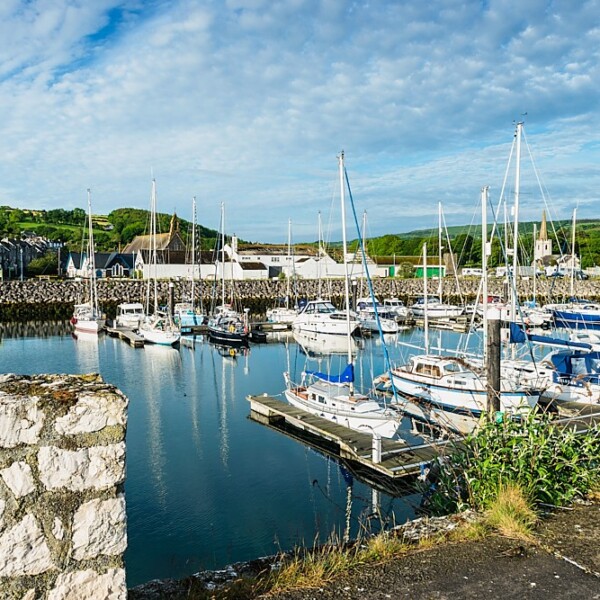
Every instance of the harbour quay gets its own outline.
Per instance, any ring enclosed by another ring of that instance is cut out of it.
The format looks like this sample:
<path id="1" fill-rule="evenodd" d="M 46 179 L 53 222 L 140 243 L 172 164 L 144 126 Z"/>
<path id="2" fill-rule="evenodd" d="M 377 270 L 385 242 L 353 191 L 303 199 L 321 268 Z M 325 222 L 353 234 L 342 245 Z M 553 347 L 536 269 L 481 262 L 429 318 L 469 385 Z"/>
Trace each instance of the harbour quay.
<path id="1" fill-rule="evenodd" d="M 22 281 L 18 280 L 0 281 L 0 320 L 8 321 L 34 317 L 51 320 L 69 317 L 74 304 L 80 301 L 85 292 L 86 281 L 64 280 L 30 279 Z M 264 315 L 267 309 L 286 297 L 287 284 L 285 280 L 263 280 L 225 282 L 227 298 L 233 294 L 234 303 L 249 309 L 251 316 Z M 117 304 L 124 302 L 139 302 L 144 298 L 148 284 L 146 280 L 123 279 L 104 279 L 98 281 L 98 292 L 100 304 L 108 316 L 114 316 Z M 344 293 L 344 283 L 342 279 L 330 279 L 321 281 L 310 279 L 294 279 L 291 303 L 298 298 L 313 298 L 319 295 L 330 298 L 335 304 L 340 304 Z M 423 281 L 419 279 L 382 278 L 372 280 L 374 291 L 379 298 L 396 297 L 408 304 L 423 294 Z M 480 285 L 480 278 L 444 278 L 444 295 L 452 300 L 475 301 Z M 536 295 L 540 303 L 562 300 L 570 297 L 570 282 L 566 280 L 542 279 L 536 282 Z M 158 284 L 159 301 L 166 306 L 172 286 L 175 302 L 189 300 L 190 282 L 181 280 L 160 280 Z M 212 298 L 220 296 L 220 282 L 202 280 L 195 285 L 195 301 L 209 307 Z M 591 279 L 577 282 L 577 296 L 589 300 L 600 300 L 600 280 Z M 502 295 L 507 291 L 505 281 L 499 278 L 491 278 L 488 285 L 489 294 Z M 520 284 L 520 294 L 525 299 L 533 295 L 533 281 L 522 280 Z M 354 280 L 352 287 L 355 295 L 368 294 L 367 283 L 362 280 Z M 433 280 L 432 289 L 436 286 Z"/>

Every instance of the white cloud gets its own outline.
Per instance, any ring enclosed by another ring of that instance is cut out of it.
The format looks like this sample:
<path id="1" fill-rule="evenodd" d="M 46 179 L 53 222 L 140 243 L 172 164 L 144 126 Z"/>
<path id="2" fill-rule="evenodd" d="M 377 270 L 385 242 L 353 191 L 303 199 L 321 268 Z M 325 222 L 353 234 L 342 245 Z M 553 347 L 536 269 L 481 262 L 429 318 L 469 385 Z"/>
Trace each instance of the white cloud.
<path id="1" fill-rule="evenodd" d="M 356 202 L 369 210 L 369 230 L 375 234 L 433 225 L 439 200 L 453 204 L 450 219 L 468 223 L 482 185 L 501 180 L 512 135 L 512 121 L 527 111 L 526 128 L 561 217 L 577 202 L 592 216 L 599 182 L 597 137 L 599 96 L 597 0 L 575 7 L 568 2 L 491 0 L 482 8 L 480 3 L 346 2 L 339 0 L 229 0 L 225 3 L 195 0 L 151 4 L 122 1 L 47 0 L 29 3 L 5 2 L 0 9 L 0 114 L 4 115 L 0 139 L 0 203 L 29 207 L 85 206 L 85 188 L 93 186 L 95 210 L 103 213 L 122 206 L 148 207 L 151 169 L 158 180 L 159 209 L 188 216 L 193 194 L 200 200 L 202 224 L 217 227 L 220 201 L 226 202 L 231 228 L 244 239 L 279 241 L 285 237 L 288 216 L 296 223 L 294 238 L 314 238 L 318 209 L 329 210 L 336 173 L 336 154 L 344 147 Z"/>

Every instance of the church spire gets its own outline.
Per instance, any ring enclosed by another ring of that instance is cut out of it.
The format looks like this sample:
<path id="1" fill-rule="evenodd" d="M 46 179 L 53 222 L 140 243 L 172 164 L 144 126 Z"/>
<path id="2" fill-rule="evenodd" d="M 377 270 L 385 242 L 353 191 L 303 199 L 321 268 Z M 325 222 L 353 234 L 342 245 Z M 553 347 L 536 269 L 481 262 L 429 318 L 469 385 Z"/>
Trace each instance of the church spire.
<path id="1" fill-rule="evenodd" d="M 176 212 L 174 212 L 170 222 L 170 229 L 169 234 L 171 239 L 172 238 L 174 234 L 179 232 L 179 220 L 176 214 Z"/>
<path id="2" fill-rule="evenodd" d="M 542 219 L 540 228 L 539 237 L 538 236 L 539 241 L 548 241 L 547 227 L 546 214 L 544 209 L 542 216 Z"/>

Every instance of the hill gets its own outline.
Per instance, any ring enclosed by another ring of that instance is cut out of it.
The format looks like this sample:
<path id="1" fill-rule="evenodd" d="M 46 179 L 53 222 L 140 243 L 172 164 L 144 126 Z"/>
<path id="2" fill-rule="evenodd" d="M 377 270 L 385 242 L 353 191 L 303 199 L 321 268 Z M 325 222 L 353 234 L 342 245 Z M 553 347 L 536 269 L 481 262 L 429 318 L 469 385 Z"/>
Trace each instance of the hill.
<path id="1" fill-rule="evenodd" d="M 78 208 L 71 210 L 57 209 L 46 211 L 12 208 L 8 206 L 0 206 L 0 237 L 19 237 L 23 231 L 31 231 L 52 241 L 62 241 L 70 251 L 80 251 L 87 226 L 87 215 L 84 210 Z M 149 230 L 149 211 L 140 209 L 123 208 L 112 211 L 109 215 L 93 215 L 94 240 L 98 251 L 115 251 L 129 242 L 137 235 L 143 234 Z M 218 232 L 198 224 L 196 236 L 203 249 L 213 249 Z M 157 216 L 157 230 L 164 232 L 169 230 L 171 215 L 160 213 Z M 186 240 L 191 236 L 192 224 L 184 219 L 179 219 L 181 236 Z"/>

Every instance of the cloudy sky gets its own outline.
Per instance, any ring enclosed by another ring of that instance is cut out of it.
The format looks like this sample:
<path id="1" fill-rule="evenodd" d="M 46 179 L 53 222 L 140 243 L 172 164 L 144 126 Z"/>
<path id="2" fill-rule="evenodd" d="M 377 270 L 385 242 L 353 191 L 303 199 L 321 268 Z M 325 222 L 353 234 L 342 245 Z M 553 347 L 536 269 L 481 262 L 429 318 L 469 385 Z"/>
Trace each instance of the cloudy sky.
<path id="1" fill-rule="evenodd" d="M 295 241 L 316 239 L 318 211 L 335 239 L 338 220 L 337 156 L 343 148 L 357 213 L 367 210 L 368 234 L 375 235 L 436 226 L 439 201 L 449 224 L 466 224 L 478 219 L 480 187 L 490 185 L 492 200 L 499 198 L 517 120 L 525 120 L 522 168 L 521 218 L 538 219 L 545 202 L 554 218 L 569 218 L 575 206 L 579 217 L 599 217 L 600 161 L 600 0 L 368 0 L 1 0 L 0 11 L 0 204 L 29 208 L 86 207 L 86 188 L 91 187 L 94 212 L 105 214 L 118 207 L 150 208 L 151 176 L 157 178 L 158 210 L 191 218 L 191 198 L 196 195 L 200 223 L 217 229 L 221 202 L 225 202 L 226 230 L 248 240 L 280 242 L 286 240 L 289 217 Z M 545 189 L 544 199 L 538 191 L 538 178 Z"/>

